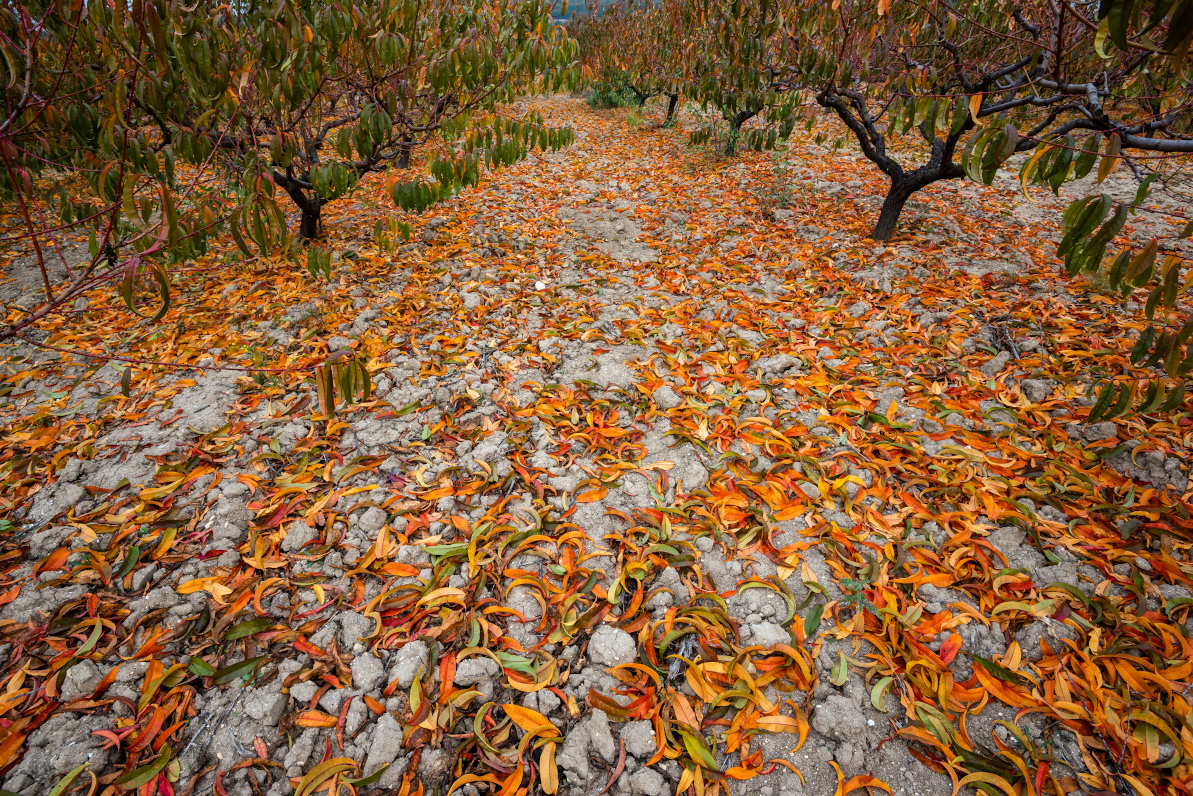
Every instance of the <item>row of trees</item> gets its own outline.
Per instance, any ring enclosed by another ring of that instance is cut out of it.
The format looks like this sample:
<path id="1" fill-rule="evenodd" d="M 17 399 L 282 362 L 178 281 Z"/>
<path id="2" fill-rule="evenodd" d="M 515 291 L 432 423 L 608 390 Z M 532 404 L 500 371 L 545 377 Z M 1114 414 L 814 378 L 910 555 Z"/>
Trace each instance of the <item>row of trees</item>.
<path id="1" fill-rule="evenodd" d="M 1181 274 L 1190 265 L 1175 244 L 1193 232 L 1188 214 L 1171 216 L 1172 234 L 1115 253 L 1114 239 L 1154 186 L 1193 152 L 1193 83 L 1188 55 L 1193 44 L 1193 0 L 1073 2 L 1069 0 L 840 0 L 813 3 L 785 0 L 629 0 L 612 10 L 583 19 L 576 30 L 589 68 L 599 80 L 631 85 L 640 98 L 661 93 L 695 102 L 729 128 L 727 154 L 740 143 L 761 150 L 824 126 L 826 119 L 836 118 L 890 183 L 870 237 L 885 242 L 896 234 L 902 210 L 914 193 L 938 181 L 969 178 L 989 185 L 1000 170 L 1017 166 L 1022 185 L 1041 184 L 1058 193 L 1064 183 L 1094 174 L 1099 185 L 1118 167 L 1134 173 L 1141 184 L 1135 196 L 1117 201 L 1105 193 L 1074 202 L 1061 220 L 1065 235 L 1060 251 L 1071 273 L 1103 270 L 1115 290 L 1150 289 L 1146 313 L 1173 307 L 1188 282 Z M 1182 377 L 1193 371 L 1193 321 L 1174 321 L 1147 331 L 1136 351 L 1137 362 L 1163 366 L 1169 376 Z M 1182 400 L 1181 383 L 1153 381 L 1142 391 L 1109 386 L 1101 393 L 1095 415 L 1124 411 L 1138 392 L 1137 408 L 1175 407 Z M 694 143 L 711 135 L 705 124 L 692 133 Z"/>
<path id="2" fill-rule="evenodd" d="M 532 148 L 557 148 L 570 142 L 571 130 L 550 128 L 538 116 L 510 116 L 509 103 L 523 93 L 574 88 L 579 78 L 578 44 L 554 23 L 551 3 L 540 0 L 361 0 L 343 3 L 285 0 L 224 4 L 201 0 L 189 5 L 172 0 L 34 0 L 0 7 L 0 80 L 5 100 L 0 112 L 0 190 L 22 213 L 22 230 L 7 237 L 30 247 L 41 269 L 47 301 L 21 322 L 26 324 L 103 281 L 118 281 L 130 309 L 143 311 L 140 292 L 148 280 L 160 294 L 159 315 L 168 307 L 171 264 L 204 252 L 211 236 L 229 232 L 246 254 L 296 250 L 286 223 L 287 203 L 299 212 L 298 232 L 305 240 L 318 236 L 324 207 L 349 193 L 366 174 L 407 167 L 416 148 L 428 150 L 428 173 L 392 177 L 392 198 L 399 208 L 418 211 L 477 181 L 484 170 L 516 162 Z M 63 241 L 82 233 L 91 238 L 91 261 L 72 271 L 62 253 Z M 52 286 L 46 267 L 51 257 L 61 257 L 70 277 L 66 286 Z"/>

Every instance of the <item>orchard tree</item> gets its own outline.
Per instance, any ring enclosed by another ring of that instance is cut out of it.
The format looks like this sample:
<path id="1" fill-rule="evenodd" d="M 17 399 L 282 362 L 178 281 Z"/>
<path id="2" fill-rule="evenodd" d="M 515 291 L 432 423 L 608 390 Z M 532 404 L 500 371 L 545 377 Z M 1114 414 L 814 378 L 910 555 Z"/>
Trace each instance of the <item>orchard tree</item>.
<path id="1" fill-rule="evenodd" d="M 1073 166 L 1079 178 L 1089 171 L 1099 151 L 1193 151 L 1193 144 L 1176 130 L 1185 102 L 1158 117 L 1128 98 L 1147 94 L 1159 82 L 1172 82 L 1171 63 L 1147 50 L 1102 51 L 1098 38 L 1099 25 L 1065 3 L 990 1 L 977 2 L 881 3 L 844 0 L 835 9 L 805 6 L 800 13 L 797 65 L 817 103 L 836 114 L 856 139 L 863 153 L 891 180 L 871 237 L 888 241 L 895 233 L 903 207 L 915 192 L 938 181 L 965 177 L 989 183 L 998 169 L 1017 153 L 1054 148 L 1052 159 L 1034 169 L 1033 176 L 1059 185 Z M 922 143 L 915 154 L 896 154 L 887 139 L 892 134 L 897 138 L 913 133 Z"/>
<path id="2" fill-rule="evenodd" d="M 690 62 L 685 56 L 691 50 L 693 23 L 691 4 L 683 0 L 626 0 L 603 10 L 598 9 L 577 21 L 577 33 L 588 72 L 597 83 L 616 88 L 623 87 L 631 93 L 641 108 L 653 96 L 667 96 L 668 104 L 664 127 L 671 124 L 690 75 L 687 68 Z"/>
<path id="3" fill-rule="evenodd" d="M 557 148 L 571 142 L 571 130 L 548 128 L 538 115 L 512 116 L 508 105 L 522 93 L 572 88 L 578 79 L 577 46 L 553 20 L 550 5 L 540 0 L 379 0 L 329 5 L 293 0 L 230 6 L 202 0 L 195 3 L 37 0 L 0 9 L 0 74 L 5 100 L 0 126 L 0 190 L 17 201 L 25 228 L 16 238 L 28 244 L 42 271 L 46 301 L 3 333 L 10 335 L 103 281 L 117 281 L 130 310 L 159 317 L 169 308 L 170 263 L 202 254 L 211 235 L 229 230 L 246 253 L 292 250 L 281 202 L 284 193 L 300 211 L 299 233 L 314 238 L 325 205 L 345 195 L 368 173 L 388 170 L 420 145 L 433 151 L 428 174 L 390 180 L 392 197 L 400 208 L 418 211 L 477 181 L 484 170 L 519 161 L 533 148 Z M 74 272 L 60 250 L 65 234 L 90 236 L 90 261 Z M 45 263 L 50 256 L 62 258 L 69 284 L 54 290 Z M 146 287 L 159 299 L 151 306 Z"/>
<path id="4" fill-rule="evenodd" d="M 573 87 L 578 79 L 576 43 L 553 21 L 551 4 L 537 0 L 370 0 L 347 4 L 315 4 L 299 0 L 275 0 L 233 17 L 214 4 L 201 3 L 191 9 L 173 6 L 154 94 L 140 105 L 167 138 L 198 164 L 211 153 L 225 173 L 243 177 L 247 200 L 231 221 L 238 241 L 271 226 L 273 185 L 285 192 L 301 213 L 299 235 L 310 240 L 318 235 L 323 207 L 350 192 L 364 175 L 408 164 L 412 148 L 433 143 L 436 153 L 432 170 L 436 179 L 395 183 L 392 196 L 399 207 L 418 210 L 477 180 L 482 169 L 514 163 L 535 146 L 556 148 L 570 142 L 570 130 L 547 128 L 538 116 L 514 120 L 500 111 L 523 93 Z"/>
<path id="5" fill-rule="evenodd" d="M 1000 1 L 891 3 L 844 0 L 835 7 L 801 6 L 797 62 L 804 81 L 818 104 L 836 114 L 856 139 L 863 153 L 889 177 L 890 185 L 871 237 L 884 242 L 894 236 L 902 209 L 915 192 L 938 181 L 965 177 L 989 185 L 1014 154 L 1024 154 L 1018 173 L 1024 188 L 1033 181 L 1058 193 L 1062 184 L 1095 173 L 1098 184 L 1123 164 L 1141 181 L 1134 200 L 1115 202 L 1107 193 L 1076 201 L 1064 215 L 1060 254 L 1072 274 L 1100 269 L 1118 233 L 1146 197 L 1165 159 L 1193 154 L 1193 102 L 1187 58 L 1193 24 L 1193 3 L 1156 4 L 1149 19 L 1137 6 L 1105 1 L 1093 19 L 1069 3 Z M 1174 408 L 1183 401 L 1183 378 L 1193 371 L 1193 322 L 1176 319 L 1167 327 L 1149 326 L 1132 355 L 1137 364 L 1160 366 L 1175 382 L 1151 379 L 1144 388 L 1133 380 L 1103 387 L 1090 417 L 1112 416 L 1134 406 L 1145 409 Z M 1109 283 L 1127 295 L 1136 288 L 1151 288 L 1145 310 L 1150 319 L 1160 305 L 1174 309 L 1182 286 L 1180 275 L 1183 258 L 1171 244 L 1193 232 L 1187 218 L 1166 238 L 1152 240 L 1139 251 L 1119 251 L 1108 270 Z M 896 154 L 887 139 L 911 135 L 922 141 L 915 154 Z"/>
<path id="6" fill-rule="evenodd" d="M 1193 0 L 1153 3 L 1148 10 L 1134 0 L 1105 0 L 1097 6 L 1037 0 L 932 0 L 914 3 L 897 0 L 837 0 L 831 3 L 803 3 L 792 0 L 699 0 L 706 20 L 697 57 L 698 78 L 691 85 L 694 99 L 718 108 L 736 129 L 746 119 L 765 114 L 765 123 L 752 129 L 747 144 L 761 149 L 791 135 L 800 120 L 809 131 L 823 121 L 812 109 L 816 105 L 835 115 L 891 183 L 870 236 L 890 241 L 909 197 L 940 180 L 967 178 L 987 184 L 1018 153 L 1022 185 L 1034 182 L 1057 192 L 1065 182 L 1095 174 L 1099 184 L 1119 166 L 1131 170 L 1141 182 L 1135 200 L 1120 203 L 1103 194 L 1075 202 L 1060 220 L 1064 235 L 1059 251 L 1071 273 L 1094 271 L 1108 261 L 1108 281 L 1126 294 L 1142 286 L 1150 289 L 1146 310 L 1150 318 L 1159 307 L 1175 308 L 1184 258 L 1171 244 L 1193 231 L 1186 217 L 1167 237 L 1112 255 L 1114 238 L 1143 201 L 1166 160 L 1193 152 L 1189 51 L 1193 40 Z M 1102 389 L 1093 415 L 1114 414 L 1132 406 L 1171 408 L 1181 403 L 1181 380 L 1193 370 L 1193 323 L 1177 319 L 1144 332 L 1134 356 L 1140 365 L 1161 365 L 1173 381 Z"/>
<path id="7" fill-rule="evenodd" d="M 779 0 L 707 0 L 703 7 L 696 6 L 688 13 L 699 17 L 690 51 L 694 62 L 692 79 L 688 83 L 689 95 L 705 109 L 712 105 L 729 129 L 725 151 L 726 155 L 734 155 L 742 138 L 743 124 L 761 115 L 767 123 L 751 132 L 746 142 L 751 149 L 772 148 L 777 141 L 790 135 L 798 102 L 799 75 L 791 63 L 791 9 Z M 715 130 L 707 125 L 693 133 L 692 142 L 699 143 L 710 138 Z"/>
<path id="8" fill-rule="evenodd" d="M 160 135 L 141 126 L 135 99 L 152 84 L 149 64 L 162 42 L 154 5 L 137 3 L 137 13 L 122 4 L 33 0 L 0 8 L 0 82 L 5 100 L 0 112 L 0 197 L 13 202 L 20 214 L 21 230 L 6 239 L 25 249 L 40 268 L 45 300 L 0 333 L 0 338 L 10 336 L 88 290 L 107 282 L 119 282 L 122 295 L 132 311 L 160 316 L 169 308 L 167 263 L 200 254 L 227 214 L 227 201 L 204 190 L 195 174 L 185 180 L 177 174 L 175 153 Z M 79 264 L 67 241 L 81 237 L 89 238 L 89 257 Z M 55 263 L 61 264 L 68 281 L 55 290 L 48 272 Z M 152 300 L 137 289 L 148 284 L 160 299 L 153 314 Z"/>

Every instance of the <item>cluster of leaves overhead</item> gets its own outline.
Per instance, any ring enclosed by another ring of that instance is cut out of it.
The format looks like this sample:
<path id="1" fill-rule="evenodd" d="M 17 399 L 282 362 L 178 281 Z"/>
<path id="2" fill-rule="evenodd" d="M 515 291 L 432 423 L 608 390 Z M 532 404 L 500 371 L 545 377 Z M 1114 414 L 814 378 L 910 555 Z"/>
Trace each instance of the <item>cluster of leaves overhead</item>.
<path id="1" fill-rule="evenodd" d="M 966 178 L 989 185 L 1017 154 L 1025 156 L 1018 172 L 1025 191 L 1033 181 L 1059 194 L 1063 185 L 1094 174 L 1100 184 L 1124 163 L 1145 185 L 1134 201 L 1113 201 L 1108 195 L 1078 200 L 1057 223 L 1066 239 L 1058 252 L 1071 272 L 1102 273 L 1115 290 L 1148 289 L 1148 319 L 1161 309 L 1170 312 L 1165 326 L 1151 326 L 1141 339 L 1138 364 L 1164 365 L 1157 382 L 1126 373 L 1106 411 L 1180 405 L 1184 378 L 1193 368 L 1193 322 L 1171 313 L 1190 284 L 1180 278 L 1186 262 L 1175 244 L 1193 232 L 1189 214 L 1169 214 L 1172 232 L 1141 247 L 1114 243 L 1152 188 L 1168 190 L 1165 179 L 1193 152 L 1193 92 L 1186 58 L 1193 29 L 1193 4 L 1104 2 L 1097 8 L 1040 2 L 911 3 L 855 0 L 818 4 L 779 0 L 675 0 L 675 17 L 694 21 L 676 32 L 686 40 L 670 51 L 688 56 L 681 92 L 698 103 L 716 108 L 732 128 L 727 153 L 740 141 L 755 149 L 771 148 L 801 129 L 824 141 L 825 109 L 842 121 L 862 151 L 891 181 L 871 237 L 886 241 L 896 234 L 902 210 L 912 195 L 937 181 Z M 646 14 L 642 24 L 592 25 L 594 52 L 632 52 L 647 39 Z M 692 143 L 708 140 L 713 132 L 706 125 L 693 132 Z"/>
<path id="2" fill-rule="evenodd" d="M 204 252 L 210 235 L 229 230 L 246 256 L 293 250 L 282 193 L 299 209 L 301 237 L 317 237 L 324 206 L 350 193 L 367 173 L 408 166 L 416 148 L 433 150 L 426 160 L 453 165 L 436 169 L 434 188 L 416 175 L 393 193 L 401 209 L 420 210 L 478 181 L 482 170 L 515 163 L 534 148 L 558 148 L 572 141 L 569 130 L 548 128 L 540 117 L 510 117 L 510 103 L 524 93 L 574 88 L 579 80 L 578 45 L 553 20 L 550 4 L 539 0 L 366 0 L 346 5 L 286 0 L 229 6 L 203 0 L 190 6 L 164 2 L 62 4 L 51 1 L 0 10 L 0 81 L 6 85 L 7 117 L 0 121 L 0 142 L 5 156 L 0 188 L 26 208 L 26 238 L 46 246 L 65 228 L 91 234 L 92 264 L 56 295 L 46 277 L 47 307 L 72 299 L 99 279 L 121 279 L 130 308 L 141 312 L 144 280 L 170 281 L 162 262 L 191 258 Z M 61 220 L 46 221 L 47 209 Z"/>
<path id="3" fill-rule="evenodd" d="M 495 116 L 479 119 L 461 135 L 458 151 L 437 158 L 428 169 L 436 182 L 420 180 L 393 182 L 391 196 L 395 205 L 403 209 L 418 212 L 464 188 L 478 184 L 482 168 L 500 168 L 520 161 L 536 146 L 543 151 L 554 151 L 573 142 L 573 134 L 569 128 L 550 128 L 544 124 L 541 115 L 533 114 L 522 120 L 511 120 Z"/>

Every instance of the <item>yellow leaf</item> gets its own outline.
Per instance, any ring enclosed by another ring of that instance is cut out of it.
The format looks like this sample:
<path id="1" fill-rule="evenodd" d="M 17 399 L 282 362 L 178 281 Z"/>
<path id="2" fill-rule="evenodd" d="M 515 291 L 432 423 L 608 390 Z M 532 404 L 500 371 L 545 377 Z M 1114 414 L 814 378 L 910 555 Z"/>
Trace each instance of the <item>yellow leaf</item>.
<path id="1" fill-rule="evenodd" d="M 558 773 L 555 761 L 556 742 L 549 742 L 544 747 L 540 755 L 539 766 L 543 791 L 548 794 L 556 794 L 558 787 Z"/>
<path id="2" fill-rule="evenodd" d="M 201 591 L 206 591 L 213 595 L 218 603 L 223 604 L 223 598 L 232 593 L 232 589 L 222 583 L 219 577 L 196 578 L 181 584 L 177 590 L 178 594 L 189 594 Z"/>
<path id="3" fill-rule="evenodd" d="M 464 604 L 465 593 L 461 589 L 449 587 L 444 587 L 436 590 L 429 593 L 419 600 L 418 605 L 428 605 L 437 602 L 455 601 Z"/>
<path id="4" fill-rule="evenodd" d="M 754 769 L 744 768 L 740 766 L 733 766 L 723 773 L 728 777 L 737 780 L 748 780 L 760 773 L 758 769 Z"/>
<path id="5" fill-rule="evenodd" d="M 303 777 L 295 791 L 296 796 L 308 796 L 318 790 L 320 785 L 329 780 L 336 775 L 355 768 L 355 761 L 349 758 L 333 758 L 325 762 L 318 764 Z"/>
<path id="6" fill-rule="evenodd" d="M 960 780 L 955 786 L 954 792 L 959 791 L 963 787 L 971 784 L 975 782 L 979 782 L 999 788 L 1010 796 L 1015 796 L 1016 792 L 1014 788 L 1004 779 L 992 773 L 978 771 L 967 775 Z"/>
<path id="7" fill-rule="evenodd" d="M 793 717 L 781 715 L 773 715 L 771 716 L 762 716 L 758 717 L 757 722 L 760 729 L 764 729 L 770 732 L 787 732 L 799 735 L 800 729 L 798 721 Z"/>
<path id="8" fill-rule="evenodd" d="M 979 118 L 978 114 L 979 114 L 983 98 L 982 94 L 976 94 L 971 96 L 969 102 L 969 110 L 975 124 L 979 126 L 983 125 L 983 123 Z"/>

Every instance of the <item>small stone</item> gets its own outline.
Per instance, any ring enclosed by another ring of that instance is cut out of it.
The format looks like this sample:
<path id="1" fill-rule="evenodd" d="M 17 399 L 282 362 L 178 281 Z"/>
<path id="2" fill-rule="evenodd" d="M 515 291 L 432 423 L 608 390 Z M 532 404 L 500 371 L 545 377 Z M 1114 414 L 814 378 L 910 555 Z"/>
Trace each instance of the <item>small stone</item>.
<path id="1" fill-rule="evenodd" d="M 669 796 L 670 791 L 662 775 L 657 771 L 651 768 L 643 768 L 631 775 L 630 782 L 633 792 L 645 796 Z"/>
<path id="2" fill-rule="evenodd" d="M 805 482 L 799 485 L 801 490 L 807 497 L 816 500 L 821 499 L 822 495 L 819 487 L 817 484 L 810 482 Z"/>
<path id="3" fill-rule="evenodd" d="M 750 625 L 751 630 L 750 641 L 751 646 L 758 645 L 770 648 L 780 644 L 792 645 L 791 635 L 779 625 L 772 622 L 757 622 Z"/>
<path id="4" fill-rule="evenodd" d="M 980 372 L 987 378 L 993 378 L 999 374 L 1006 366 L 1011 359 L 1011 355 L 1005 351 L 998 354 L 979 368 Z"/>
<path id="5" fill-rule="evenodd" d="M 1025 379 L 1020 383 L 1020 387 L 1024 395 L 1031 403 L 1036 404 L 1043 402 L 1048 398 L 1051 392 L 1051 388 L 1048 383 L 1042 380 L 1032 379 Z"/>
<path id="6" fill-rule="evenodd" d="M 388 514 L 383 510 L 375 506 L 368 508 L 360 518 L 356 524 L 357 529 L 367 534 L 372 535 L 376 534 L 386 523 L 388 519 Z"/>
<path id="7" fill-rule="evenodd" d="M 351 348 L 352 341 L 347 338 L 340 336 L 333 336 L 327 340 L 329 349 L 332 352 Z"/>
<path id="8" fill-rule="evenodd" d="M 61 690 L 61 700 L 65 702 L 82 697 L 90 696 L 103 678 L 103 674 L 93 661 L 83 659 L 71 667 L 67 672 Z"/>
<path id="9" fill-rule="evenodd" d="M 391 681 L 396 679 L 400 688 L 406 689 L 410 688 L 421 670 L 429 664 L 429 649 L 426 643 L 420 639 L 405 644 L 396 654 L 390 669 L 389 676 Z"/>
<path id="10" fill-rule="evenodd" d="M 612 735 L 607 715 L 601 709 L 595 709 L 585 725 L 592 749 L 599 753 L 609 764 L 616 760 L 619 747 Z"/>
<path id="11" fill-rule="evenodd" d="M 318 686 L 315 682 L 309 681 L 296 684 L 289 689 L 289 693 L 301 707 L 305 707 L 309 706 L 318 690 Z"/>
<path id="12" fill-rule="evenodd" d="M 247 715 L 270 726 L 276 726 L 284 713 L 287 703 L 287 697 L 280 692 L 265 688 L 252 690 L 244 701 L 244 710 Z"/>
<path id="13" fill-rule="evenodd" d="M 1090 442 L 1095 442 L 1117 438 L 1118 434 L 1116 425 L 1112 422 L 1108 421 L 1104 421 L 1086 426 L 1082 431 L 1082 436 L 1085 441 Z"/>
<path id="14" fill-rule="evenodd" d="M 682 397 L 677 394 L 671 387 L 664 385 L 655 390 L 652 394 L 652 398 L 659 407 L 663 409 L 671 409 L 679 406 L 683 401 Z"/>
<path id="15" fill-rule="evenodd" d="M 402 727 L 393 716 L 388 712 L 382 716 L 375 729 L 364 767 L 364 772 L 366 776 L 391 763 L 395 760 L 401 748 L 403 740 Z"/>
<path id="16" fill-rule="evenodd" d="M 871 305 L 864 301 L 858 301 L 851 305 L 847 310 L 848 315 L 854 318 L 860 318 L 872 309 Z"/>
<path id="17" fill-rule="evenodd" d="M 365 653 L 354 658 L 351 665 L 352 680 L 354 687 L 364 692 L 371 692 L 380 685 L 385 675 L 385 667 L 379 659 L 370 653 Z"/>
<path id="18" fill-rule="evenodd" d="M 353 611 L 348 611 L 339 615 L 339 639 L 342 647 L 351 648 L 365 638 L 371 636 L 376 626 L 373 619 Z"/>
<path id="19" fill-rule="evenodd" d="M 345 700 L 354 695 L 352 689 L 342 688 L 340 689 L 331 689 L 324 692 L 319 701 L 319 705 L 323 710 L 332 715 L 337 715 Z"/>
<path id="20" fill-rule="evenodd" d="M 1078 641 L 1078 636 L 1075 630 L 1065 622 L 1044 619 L 1035 621 L 1016 632 L 1013 637 L 1019 643 L 1023 660 L 1039 663 L 1044 656 L 1043 643 L 1047 643 L 1053 654 L 1062 654 L 1068 651 L 1068 647 L 1063 643 L 1064 639 Z"/>
<path id="21" fill-rule="evenodd" d="M 319 538 L 318 532 L 313 529 L 301 520 L 296 520 L 291 524 L 281 544 L 283 552 L 297 552 L 307 544 Z"/>
<path id="22" fill-rule="evenodd" d="M 627 752 L 634 757 L 643 760 L 648 759 L 656 753 L 657 747 L 651 722 L 646 720 L 628 722 L 621 731 L 621 738 L 625 742 Z"/>
<path id="23" fill-rule="evenodd" d="M 362 699 L 353 699 L 350 705 L 346 716 L 344 729 L 347 737 L 353 737 L 370 718 L 371 713 Z"/>
<path id="24" fill-rule="evenodd" d="M 610 667 L 633 662 L 637 657 L 637 646 L 632 636 L 620 629 L 607 625 L 602 625 L 593 633 L 588 646 L 588 653 L 593 662 L 602 666 Z"/>
<path id="25" fill-rule="evenodd" d="M 454 756 L 450 756 L 443 748 L 424 748 L 417 770 L 418 775 L 423 782 L 433 782 L 441 778 L 447 771 L 455 760 Z"/>
<path id="26" fill-rule="evenodd" d="M 848 697 L 838 694 L 832 694 L 819 706 L 814 710 L 811 723 L 816 731 L 829 738 L 839 740 L 863 737 L 866 730 L 865 717 L 856 703 Z"/>
<path id="27" fill-rule="evenodd" d="M 458 686 L 466 686 L 475 685 L 491 681 L 497 677 L 501 670 L 497 663 L 485 656 L 469 658 L 458 664 L 453 683 Z"/>

